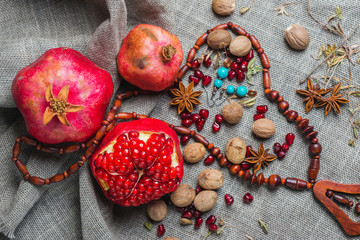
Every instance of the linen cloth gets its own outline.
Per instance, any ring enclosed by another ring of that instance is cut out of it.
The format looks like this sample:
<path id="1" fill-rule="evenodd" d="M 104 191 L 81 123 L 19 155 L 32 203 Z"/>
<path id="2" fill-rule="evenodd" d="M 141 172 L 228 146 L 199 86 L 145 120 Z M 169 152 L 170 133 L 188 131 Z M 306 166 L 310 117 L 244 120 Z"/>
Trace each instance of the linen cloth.
<path id="1" fill-rule="evenodd" d="M 306 86 L 297 84 L 319 63 L 311 57 L 316 55 L 321 44 L 342 42 L 341 38 L 323 29 L 310 18 L 306 11 L 306 0 L 287 8 L 290 16 L 278 15 L 274 8 L 285 1 L 256 1 L 251 9 L 244 15 L 239 15 L 240 7 L 247 7 L 251 1 L 236 1 L 236 11 L 229 17 L 219 17 L 211 11 L 211 0 L 195 1 L 156 0 L 58 1 L 53 0 L 35 1 L 5 0 L 0 3 L 0 159 L 0 238 L 38 239 L 161 239 L 156 236 L 156 222 L 150 232 L 142 226 L 147 220 L 146 205 L 137 207 L 121 207 L 113 204 L 104 197 L 98 185 L 91 175 L 88 163 L 79 172 L 61 183 L 39 187 L 25 181 L 11 160 L 13 143 L 16 136 L 27 135 L 22 116 L 16 108 L 11 95 L 11 83 L 18 71 L 35 60 L 48 49 L 64 46 L 78 50 L 101 67 L 110 72 L 116 89 L 119 93 L 123 89 L 116 66 L 116 57 L 123 38 L 131 28 L 141 23 L 158 25 L 177 35 L 182 43 L 185 60 L 188 51 L 202 33 L 216 25 L 230 21 L 240 25 L 258 38 L 271 63 L 272 88 L 277 89 L 298 113 L 307 118 L 319 133 L 318 137 L 323 147 L 319 179 L 328 179 L 343 183 L 359 183 L 359 142 L 354 149 L 347 144 L 352 137 L 352 130 L 348 122 L 348 113 L 344 105 L 341 116 L 331 113 L 325 119 L 323 109 L 315 109 L 305 116 L 305 107 L 295 90 Z M 222 236 L 210 235 L 208 239 L 245 239 L 245 233 L 256 239 L 341 239 L 348 238 L 335 219 L 315 198 L 312 191 L 296 192 L 283 187 L 272 191 L 267 187 L 249 186 L 223 168 L 224 186 L 218 190 L 218 201 L 211 213 L 226 220 L 226 227 Z M 307 168 L 309 164 L 308 143 L 300 136 L 299 132 L 278 113 L 276 105 L 268 102 L 262 92 L 262 78 L 259 74 L 254 77 L 255 86 L 244 83 L 247 88 L 257 90 L 259 94 L 256 105 L 268 104 L 269 110 L 265 116 L 274 121 L 278 132 L 270 139 L 264 141 L 265 147 L 270 148 L 276 142 L 284 142 L 285 133 L 295 132 L 296 138 L 284 160 L 276 160 L 263 170 L 265 177 L 277 173 L 282 177 L 293 177 L 307 179 Z M 251 133 L 252 118 L 256 108 L 245 109 L 244 116 L 239 124 L 232 126 L 224 124 L 217 134 L 211 133 L 211 125 L 216 114 L 220 113 L 222 106 L 212 107 L 207 106 L 206 94 L 200 97 L 203 105 L 194 109 L 208 108 L 211 114 L 201 133 L 223 151 L 227 140 L 236 136 L 243 138 L 247 144 L 257 148 L 260 142 Z M 26 164 L 31 174 L 44 177 L 48 177 L 65 170 L 80 157 L 80 153 L 61 156 L 37 152 L 34 148 L 23 145 L 20 157 Z M 138 112 L 179 125 L 180 121 L 175 107 L 169 107 L 170 98 L 167 93 L 154 96 L 141 96 L 125 101 L 120 111 Z M 342 27 L 347 34 L 360 22 L 359 5 L 358 1 L 312 1 L 311 6 L 312 13 L 324 23 L 335 11 L 335 6 L 339 5 L 343 11 Z M 208 231 L 204 225 L 196 231 L 192 226 L 181 226 L 178 221 L 180 216 L 175 207 L 169 206 L 167 217 L 162 222 L 167 230 L 164 236 L 173 236 L 183 239 L 202 239 Z M 301 52 L 291 50 L 285 42 L 283 32 L 292 23 L 299 23 L 308 30 L 311 40 L 308 49 Z M 201 163 L 193 165 L 186 164 L 183 182 L 196 187 L 198 174 L 207 167 Z M 236 200 L 230 208 L 226 206 L 223 198 L 226 193 L 232 194 Z M 255 199 L 250 205 L 243 203 L 242 198 L 246 192 L 251 192 Z M 347 62 L 338 67 L 338 77 L 347 77 Z M 359 84 L 359 65 L 352 70 L 353 84 Z M 268 225 L 269 232 L 266 236 L 260 228 L 258 222 L 259 217 Z M 360 29 L 350 40 L 351 44 L 359 43 Z M 358 221 L 352 210 L 346 210 L 352 219 Z M 324 64 L 315 74 L 323 74 L 326 70 Z M 209 74 L 215 79 L 215 70 L 204 70 Z M 211 168 L 220 169 L 216 162 Z M 224 81 L 226 85 L 239 83 Z M 183 79 L 187 85 L 188 73 Z M 206 212 L 204 218 L 211 214 Z"/>

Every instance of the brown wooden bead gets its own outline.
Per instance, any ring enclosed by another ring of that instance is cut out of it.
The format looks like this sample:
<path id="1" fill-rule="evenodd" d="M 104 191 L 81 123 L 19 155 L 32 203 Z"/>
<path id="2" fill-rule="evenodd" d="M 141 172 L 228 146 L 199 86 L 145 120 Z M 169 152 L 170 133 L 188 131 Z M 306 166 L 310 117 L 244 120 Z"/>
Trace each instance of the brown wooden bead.
<path id="1" fill-rule="evenodd" d="M 307 189 L 311 189 L 313 185 L 312 183 L 308 182 L 307 185 Z"/>
<path id="2" fill-rule="evenodd" d="M 317 131 L 313 131 L 309 133 L 305 136 L 305 140 L 306 139 L 310 141 L 315 138 L 317 138 L 315 137 L 319 134 L 318 133 Z"/>
<path id="3" fill-rule="evenodd" d="M 255 49 L 259 49 L 261 47 L 259 42 L 255 36 L 253 35 L 252 34 L 249 38 L 252 44 Z M 266 67 L 265 66 L 263 67 L 268 68 L 270 67 Z M 263 64 L 264 66 L 264 63 Z"/>
<path id="4" fill-rule="evenodd" d="M 128 120 L 132 118 L 132 114 L 131 113 L 121 112 L 117 114 L 116 115 L 116 119 L 119 119 Z"/>
<path id="5" fill-rule="evenodd" d="M 15 142 L 13 149 L 13 156 L 14 158 L 18 158 L 19 154 L 20 156 L 21 148 L 21 144 L 19 142 Z"/>
<path id="6" fill-rule="evenodd" d="M 248 33 L 247 32 L 245 36 L 248 38 L 250 37 L 250 34 Z"/>
<path id="7" fill-rule="evenodd" d="M 263 52 L 260 56 L 261 62 L 264 68 L 265 68 L 269 69 L 270 67 L 270 63 L 268 58 L 266 54 L 264 53 Z"/>
<path id="8" fill-rule="evenodd" d="M 318 143 L 318 138 L 314 138 L 310 141 L 313 143 Z"/>
<path id="9" fill-rule="evenodd" d="M 309 147 L 309 149 L 311 156 L 319 156 L 322 150 L 322 147 L 320 143 L 311 143 Z"/>
<path id="10" fill-rule="evenodd" d="M 64 170 L 63 174 L 65 178 L 68 178 L 69 176 L 66 170 L 65 172 Z"/>
<path id="11" fill-rule="evenodd" d="M 212 150 L 214 148 L 214 144 L 212 143 L 211 143 L 207 146 L 208 150 Z"/>
<path id="12" fill-rule="evenodd" d="M 281 184 L 284 185 L 285 185 L 286 181 L 286 179 L 284 178 L 281 179 Z"/>
<path id="13" fill-rule="evenodd" d="M 230 162 L 228 162 L 227 167 L 228 168 L 230 169 L 233 164 Z"/>
<path id="14" fill-rule="evenodd" d="M 229 28 L 231 28 L 233 24 L 230 20 L 227 24 Z"/>
<path id="15" fill-rule="evenodd" d="M 122 103 L 123 102 L 119 99 L 116 99 L 114 102 L 113 107 L 117 108 L 116 109 L 116 111 L 121 107 Z"/>
<path id="16" fill-rule="evenodd" d="M 269 186 L 272 188 L 277 188 L 281 183 L 281 179 L 279 175 L 275 174 L 273 176 L 272 174 L 269 178 Z"/>
<path id="17" fill-rule="evenodd" d="M 221 167 L 223 167 L 227 166 L 228 162 L 229 163 L 227 159 L 224 157 L 220 159 L 219 163 Z"/>
<path id="18" fill-rule="evenodd" d="M 196 49 L 195 48 L 191 48 L 188 54 L 186 62 L 187 61 L 188 62 L 192 62 L 194 59 L 196 53 Z"/>
<path id="19" fill-rule="evenodd" d="M 207 41 L 208 33 L 205 33 L 201 35 L 197 40 L 195 44 L 196 45 L 200 47 Z"/>
<path id="20" fill-rule="evenodd" d="M 37 142 L 36 146 L 36 150 L 39 151 L 41 150 L 42 146 L 42 144 L 38 142 Z"/>
<path id="21" fill-rule="evenodd" d="M 217 159 L 220 159 L 224 156 L 223 153 L 220 153 L 217 155 Z"/>
<path id="22" fill-rule="evenodd" d="M 113 112 L 109 112 L 106 116 L 105 121 L 109 122 L 106 124 L 103 125 L 107 125 L 115 119 L 115 114 Z"/>
<path id="23" fill-rule="evenodd" d="M 298 113 L 296 111 L 292 110 L 290 111 L 289 112 L 286 117 L 288 118 L 286 119 L 290 122 L 294 122 L 296 118 L 298 115 Z"/>
<path id="24" fill-rule="evenodd" d="M 307 189 L 307 182 L 305 180 L 294 178 L 286 178 L 286 181 L 285 186 L 291 189 L 299 191 Z"/>
<path id="25" fill-rule="evenodd" d="M 238 173 L 238 176 L 241 177 L 244 175 L 244 171 L 242 170 L 241 169 Z"/>
<path id="26" fill-rule="evenodd" d="M 77 164 L 79 163 L 74 163 L 74 164 L 70 166 L 67 170 L 68 175 L 70 175 L 76 172 L 81 167 Z"/>
<path id="27" fill-rule="evenodd" d="M 96 145 L 92 144 L 90 147 L 89 146 L 85 152 L 84 157 L 87 159 L 89 159 L 94 152 L 97 147 Z"/>
<path id="28" fill-rule="evenodd" d="M 271 89 L 270 88 L 266 88 L 264 91 L 265 94 L 267 95 L 271 93 Z"/>
<path id="29" fill-rule="evenodd" d="M 21 161 L 20 160 L 16 160 L 15 163 L 16 166 L 20 172 L 24 175 L 25 175 L 29 172 L 28 171 L 25 164 Z"/>
<path id="30" fill-rule="evenodd" d="M 181 80 L 185 75 L 189 69 L 190 68 L 186 65 L 182 66 L 179 70 L 177 75 L 177 79 Z"/>
<path id="31" fill-rule="evenodd" d="M 277 100 L 278 103 L 282 102 L 284 100 L 283 96 L 279 96 Z"/>
<path id="32" fill-rule="evenodd" d="M 230 172 L 233 174 L 237 174 L 240 170 L 240 165 L 236 164 L 232 165 L 230 168 Z"/>
<path id="33" fill-rule="evenodd" d="M 195 136 L 196 132 L 193 130 L 190 131 L 190 136 Z"/>
<path id="34" fill-rule="evenodd" d="M 327 190 L 326 192 L 326 196 L 330 198 L 334 195 L 334 192 L 331 190 Z"/>
<path id="35" fill-rule="evenodd" d="M 355 212 L 358 214 L 360 214 L 360 203 L 357 203 L 355 206 Z"/>
<path id="36" fill-rule="evenodd" d="M 251 174 L 250 170 L 246 170 L 244 173 L 243 178 L 244 181 L 246 181 L 250 179 L 251 175 Z"/>
<path id="37" fill-rule="evenodd" d="M 218 25 L 213 28 L 212 27 L 212 31 L 218 30 L 221 29 L 227 29 L 228 27 L 227 23 L 222 24 Z"/>
<path id="38" fill-rule="evenodd" d="M 191 68 L 191 63 L 187 62 L 186 65 L 188 68 Z"/>
<path id="39" fill-rule="evenodd" d="M 284 111 L 283 114 L 284 116 L 288 116 L 286 115 L 290 112 L 289 111 L 288 109 Z"/>
<path id="40" fill-rule="evenodd" d="M 264 183 L 264 177 L 263 173 L 260 173 L 257 177 L 257 185 L 260 186 Z"/>
<path id="41" fill-rule="evenodd" d="M 27 173 L 24 175 L 24 179 L 27 180 L 29 179 L 30 175 L 31 174 Z"/>
<path id="42" fill-rule="evenodd" d="M 104 125 L 100 127 L 96 133 L 94 139 L 97 139 L 95 140 L 100 141 L 106 133 L 107 126 Z"/>
<path id="43" fill-rule="evenodd" d="M 309 119 L 304 119 L 299 122 L 298 123 L 297 128 L 301 130 L 302 130 L 307 127 L 309 123 Z"/>
<path id="44" fill-rule="evenodd" d="M 173 128 L 176 133 L 184 135 L 190 135 L 191 130 L 187 128 L 180 126 L 176 126 Z"/>
<path id="45" fill-rule="evenodd" d="M 209 143 L 202 135 L 196 134 L 195 133 L 194 138 L 195 140 L 200 143 L 204 145 L 205 147 L 208 146 Z"/>
<path id="46" fill-rule="evenodd" d="M 28 179 L 28 181 L 35 185 L 43 185 L 45 184 L 45 180 L 39 177 L 34 176 L 30 176 Z"/>
<path id="47" fill-rule="evenodd" d="M 195 45 L 192 47 L 197 50 L 195 51 L 197 51 L 201 48 L 199 46 Z"/>
<path id="48" fill-rule="evenodd" d="M 63 152 L 66 153 L 72 153 L 80 150 L 80 145 L 70 145 L 72 146 L 68 146 L 63 149 Z"/>
<path id="49" fill-rule="evenodd" d="M 112 129 L 115 124 L 115 121 L 114 121 L 108 125 L 107 128 L 107 132 L 108 132 Z"/>
<path id="50" fill-rule="evenodd" d="M 253 174 L 252 175 L 250 180 L 250 184 L 253 185 L 257 182 L 257 177 L 255 173 Z"/>
<path id="51" fill-rule="evenodd" d="M 268 184 L 269 180 L 268 178 L 264 178 L 264 183 Z"/>
<path id="52" fill-rule="evenodd" d="M 264 49 L 260 47 L 257 51 L 258 54 L 260 54 L 264 53 Z"/>
<path id="53" fill-rule="evenodd" d="M 21 140 L 28 145 L 35 146 L 37 143 L 37 141 L 31 138 L 24 136 L 23 137 L 22 135 Z"/>
<path id="54" fill-rule="evenodd" d="M 283 113 L 284 111 L 288 110 L 289 106 L 289 103 L 286 101 L 282 101 L 278 103 L 278 110 Z"/>
<path id="55" fill-rule="evenodd" d="M 270 101 L 276 101 L 279 96 L 279 92 L 275 90 L 273 90 L 269 93 L 269 97 Z"/>
<path id="56" fill-rule="evenodd" d="M 269 72 L 263 72 L 263 82 L 264 88 L 270 88 L 271 86 L 271 81 Z"/>
<path id="57" fill-rule="evenodd" d="M 41 146 L 40 151 L 46 152 L 49 153 L 54 153 L 58 152 L 58 148 L 49 147 Z"/>
<path id="58" fill-rule="evenodd" d="M 57 174 L 50 178 L 50 182 L 53 183 L 59 182 L 63 180 L 64 180 L 65 177 L 64 177 L 63 173 L 58 173 L 60 174 Z"/>
<path id="59" fill-rule="evenodd" d="M 304 119 L 300 116 L 298 116 L 295 121 L 297 122 L 295 123 L 298 123 L 302 121 Z"/>
<path id="60" fill-rule="evenodd" d="M 45 185 L 49 185 L 50 183 L 50 182 L 49 178 L 46 178 L 45 181 Z"/>
<path id="61" fill-rule="evenodd" d="M 351 207 L 353 206 L 353 202 L 346 198 L 345 196 L 337 194 L 334 194 L 333 197 L 334 200 L 341 204 L 346 206 Z"/>
<path id="62" fill-rule="evenodd" d="M 216 156 L 220 153 L 220 149 L 217 147 L 212 150 L 212 154 L 214 157 L 218 157 Z"/>
<path id="63" fill-rule="evenodd" d="M 247 33 L 243 28 L 235 24 L 233 24 L 232 27 L 233 32 L 236 34 L 245 36 Z"/>
<path id="64" fill-rule="evenodd" d="M 308 126 L 306 127 L 302 130 L 302 134 L 305 135 L 306 135 L 313 131 L 314 127 L 312 126 Z"/>
<path id="65" fill-rule="evenodd" d="M 84 161 L 80 160 L 79 159 L 78 164 L 80 167 L 84 165 Z"/>
<path id="66" fill-rule="evenodd" d="M 311 180 L 316 180 L 320 167 L 320 159 L 318 158 L 312 158 L 312 160 L 309 166 L 308 171 L 308 178 Z"/>

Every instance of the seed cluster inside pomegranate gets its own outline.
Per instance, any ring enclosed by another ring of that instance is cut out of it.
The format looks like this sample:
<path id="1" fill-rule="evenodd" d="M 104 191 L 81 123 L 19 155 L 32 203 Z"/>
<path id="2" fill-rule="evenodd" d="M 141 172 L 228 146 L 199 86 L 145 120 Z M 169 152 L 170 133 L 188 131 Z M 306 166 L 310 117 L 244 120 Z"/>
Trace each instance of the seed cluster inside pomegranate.
<path id="1" fill-rule="evenodd" d="M 175 144 L 173 138 L 162 132 L 130 131 L 127 133 L 123 133 L 103 149 L 93 162 L 95 172 L 94 176 L 99 182 L 108 198 L 118 204 L 125 206 L 137 206 L 148 202 L 154 199 L 158 199 L 165 194 L 174 191 L 179 184 L 183 174 L 182 166 L 180 166 Z"/>

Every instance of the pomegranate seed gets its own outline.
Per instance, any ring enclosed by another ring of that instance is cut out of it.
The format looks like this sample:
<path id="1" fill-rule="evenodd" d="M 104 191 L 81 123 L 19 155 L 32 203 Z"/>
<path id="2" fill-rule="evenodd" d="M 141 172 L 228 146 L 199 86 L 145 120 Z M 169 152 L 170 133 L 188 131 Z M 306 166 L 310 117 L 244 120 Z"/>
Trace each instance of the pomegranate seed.
<path id="1" fill-rule="evenodd" d="M 196 229 L 200 228 L 203 222 L 203 219 L 201 217 L 197 217 L 195 220 L 194 226 Z"/>
<path id="2" fill-rule="evenodd" d="M 242 60 L 243 61 L 245 60 L 241 57 L 237 57 L 235 61 L 239 64 L 241 64 Z"/>
<path id="3" fill-rule="evenodd" d="M 253 156 L 252 155 L 250 151 L 251 148 L 252 150 L 252 146 L 248 145 L 250 146 L 246 146 L 246 158 Z"/>
<path id="4" fill-rule="evenodd" d="M 239 64 L 236 62 L 232 62 L 230 66 L 231 69 L 234 70 L 234 71 L 239 69 Z"/>
<path id="5" fill-rule="evenodd" d="M 185 207 L 177 207 L 178 211 L 181 211 L 179 212 L 184 213 L 186 209 Z"/>
<path id="6" fill-rule="evenodd" d="M 289 145 L 285 143 L 282 145 L 282 150 L 283 152 L 287 152 L 289 149 Z"/>
<path id="7" fill-rule="evenodd" d="M 194 204 L 193 203 L 188 206 L 187 207 L 188 210 L 190 210 L 194 208 Z"/>
<path id="8" fill-rule="evenodd" d="M 246 193 L 243 197 L 243 200 L 244 202 L 249 204 L 250 203 L 253 201 L 253 197 L 250 193 Z"/>
<path id="9" fill-rule="evenodd" d="M 288 133 L 285 138 L 286 139 L 286 143 L 290 146 L 293 144 L 295 137 L 296 136 L 292 133 Z"/>
<path id="10" fill-rule="evenodd" d="M 237 70 L 236 73 L 236 79 L 238 83 L 240 83 L 245 79 L 245 75 L 241 70 Z"/>
<path id="11" fill-rule="evenodd" d="M 196 125 L 197 130 L 200 131 L 203 129 L 205 122 L 205 120 L 201 118 L 202 119 L 200 119 L 195 123 Z"/>
<path id="12" fill-rule="evenodd" d="M 268 106 L 266 105 L 261 105 L 256 107 L 257 113 L 266 113 L 268 110 Z"/>
<path id="13" fill-rule="evenodd" d="M 192 121 L 191 119 L 183 119 L 181 122 L 181 124 L 186 127 L 187 127 L 191 126 L 193 122 Z"/>
<path id="14" fill-rule="evenodd" d="M 180 119 L 183 119 L 181 120 L 185 119 L 189 119 L 191 117 L 191 113 L 187 112 L 188 111 L 183 111 L 180 115 Z"/>
<path id="15" fill-rule="evenodd" d="M 209 155 L 204 161 L 204 165 L 212 165 L 214 163 L 215 159 L 212 155 Z"/>
<path id="16" fill-rule="evenodd" d="M 194 73 L 195 77 L 200 78 L 198 79 L 203 79 L 204 75 L 202 71 L 198 70 L 195 70 Z"/>
<path id="17" fill-rule="evenodd" d="M 214 133 L 218 132 L 220 129 L 220 125 L 216 122 L 214 122 L 212 126 L 212 129 Z"/>
<path id="18" fill-rule="evenodd" d="M 203 63 L 205 67 L 210 67 L 211 65 L 211 57 L 207 57 L 207 54 L 206 56 L 205 54 Z"/>
<path id="19" fill-rule="evenodd" d="M 216 217 L 213 215 L 211 215 L 207 218 L 206 223 L 207 225 L 214 224 L 216 220 Z"/>
<path id="20" fill-rule="evenodd" d="M 260 113 L 256 114 L 253 116 L 254 121 L 259 120 L 257 119 L 265 118 L 264 114 Z"/>
<path id="21" fill-rule="evenodd" d="M 230 80 L 234 79 L 236 76 L 236 72 L 234 70 L 230 70 L 228 73 L 227 79 L 228 78 Z"/>
<path id="22" fill-rule="evenodd" d="M 286 154 L 284 151 L 281 151 L 277 153 L 277 156 L 279 160 L 281 160 L 285 158 Z"/>
<path id="23" fill-rule="evenodd" d="M 210 76 L 206 75 L 205 75 L 202 81 L 202 85 L 205 86 L 207 86 L 211 83 L 212 79 Z"/>
<path id="24" fill-rule="evenodd" d="M 194 209 L 193 214 L 195 217 L 200 217 L 202 214 L 202 212 L 197 210 L 195 210 Z"/>
<path id="25" fill-rule="evenodd" d="M 234 199 L 230 194 L 226 194 L 225 197 L 226 204 L 229 206 L 233 204 L 234 200 Z"/>
<path id="26" fill-rule="evenodd" d="M 221 114 L 217 114 L 215 117 L 215 122 L 221 124 L 223 121 L 223 116 Z"/>
<path id="27" fill-rule="evenodd" d="M 273 147 L 274 153 L 276 154 L 281 151 L 281 147 L 282 148 L 280 143 L 275 143 Z"/>
<path id="28" fill-rule="evenodd" d="M 242 72 L 246 72 L 247 70 L 248 62 L 247 61 L 244 61 L 240 64 L 240 68 L 239 68 Z"/>
<path id="29" fill-rule="evenodd" d="M 199 114 L 195 113 L 193 114 L 191 114 L 191 120 L 194 122 L 199 121 L 197 120 L 201 119 L 201 116 Z"/>
<path id="30" fill-rule="evenodd" d="M 185 146 L 189 141 L 190 140 L 190 136 L 188 135 L 183 135 L 180 137 L 180 141 L 181 145 Z"/>
<path id="31" fill-rule="evenodd" d="M 201 109 L 199 112 L 200 116 L 204 119 L 207 119 L 209 115 L 209 111 L 206 109 Z"/>
<path id="32" fill-rule="evenodd" d="M 250 169 L 250 168 L 254 165 L 248 162 L 244 161 L 240 163 L 240 167 L 242 171 L 243 169 L 245 171 Z"/>
<path id="33" fill-rule="evenodd" d="M 200 64 L 197 59 L 196 59 L 192 61 L 191 64 L 191 68 L 194 69 L 198 69 L 200 66 Z"/>
<path id="34" fill-rule="evenodd" d="M 157 235 L 160 237 L 164 235 L 165 233 L 165 229 L 163 224 L 159 224 L 161 225 L 158 225 L 157 231 Z"/>
<path id="35" fill-rule="evenodd" d="M 213 232 L 217 231 L 217 227 L 218 228 L 216 224 L 210 224 L 209 226 L 209 230 Z"/>
<path id="36" fill-rule="evenodd" d="M 197 85 L 200 81 L 200 79 L 193 75 L 190 75 L 189 78 L 189 82 L 194 82 L 194 85 Z"/>
<path id="37" fill-rule="evenodd" d="M 192 212 L 190 210 L 186 210 L 184 213 L 183 211 L 182 218 L 186 218 L 191 219 L 193 216 Z"/>
<path id="38" fill-rule="evenodd" d="M 204 189 L 200 186 L 197 186 L 195 190 L 196 191 L 196 195 L 197 194 L 203 190 Z"/>
<path id="39" fill-rule="evenodd" d="M 253 57 L 254 55 L 253 52 L 252 48 L 246 56 L 245 55 L 245 60 L 248 61 L 250 61 Z"/>
<path id="40" fill-rule="evenodd" d="M 229 47 L 226 47 L 225 49 L 227 57 L 231 57 L 232 55 L 229 49 Z"/>

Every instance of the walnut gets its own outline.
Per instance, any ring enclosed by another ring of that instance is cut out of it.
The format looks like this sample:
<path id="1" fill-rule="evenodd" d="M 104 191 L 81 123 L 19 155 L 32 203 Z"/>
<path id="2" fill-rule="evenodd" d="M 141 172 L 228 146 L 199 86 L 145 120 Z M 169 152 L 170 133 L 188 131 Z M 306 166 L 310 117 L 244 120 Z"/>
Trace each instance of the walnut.
<path id="1" fill-rule="evenodd" d="M 246 37 L 244 36 L 238 36 L 234 38 L 230 43 L 229 49 L 231 53 L 232 54 L 236 56 L 241 57 L 245 56 L 248 54 L 252 47 L 251 41 Z"/>
<path id="2" fill-rule="evenodd" d="M 225 154 L 229 161 L 234 164 L 240 164 L 244 159 L 246 155 L 246 145 L 244 141 L 239 137 L 233 137 L 235 138 L 231 138 L 227 143 L 225 149 Z"/>
<path id="3" fill-rule="evenodd" d="M 166 203 L 162 200 L 154 200 L 150 202 L 149 202 L 147 210 L 148 216 L 154 221 L 160 221 L 164 219 L 166 217 L 167 213 L 167 207 Z"/>
<path id="4" fill-rule="evenodd" d="M 215 206 L 217 199 L 217 194 L 215 191 L 211 190 L 204 190 L 197 194 L 197 195 L 194 200 L 194 206 L 198 211 L 205 212 L 210 210 Z"/>
<path id="5" fill-rule="evenodd" d="M 234 124 L 238 123 L 241 119 L 243 115 L 243 108 L 240 103 L 236 102 L 233 102 L 229 104 L 224 106 L 222 110 L 222 115 L 225 121 L 229 123 L 230 124 Z"/>
<path id="6" fill-rule="evenodd" d="M 213 0 L 212 3 L 212 8 L 214 12 L 218 14 L 223 16 L 230 15 L 234 12 L 235 8 L 235 0 Z"/>
<path id="7" fill-rule="evenodd" d="M 193 201 L 195 197 L 195 191 L 190 185 L 184 184 L 180 184 L 175 191 L 171 193 L 171 196 L 170 196 L 172 203 L 178 207 L 185 207 L 191 204 Z"/>
<path id="8" fill-rule="evenodd" d="M 222 50 L 229 45 L 232 39 L 231 35 L 228 31 L 221 29 L 217 30 L 216 30 L 209 33 L 207 40 L 208 45 L 213 49 L 217 50 L 222 49 Z"/>
<path id="9" fill-rule="evenodd" d="M 199 174 L 198 179 L 199 184 L 202 188 L 207 189 L 215 190 L 221 188 L 221 187 L 223 184 L 223 172 L 216 169 L 205 169 Z"/>
<path id="10" fill-rule="evenodd" d="M 290 47 L 297 50 L 303 50 L 307 48 L 310 42 L 310 38 L 306 29 L 300 25 L 296 24 L 291 24 L 285 31 L 285 38 Z"/>
<path id="11" fill-rule="evenodd" d="M 274 123 L 271 120 L 264 118 L 256 120 L 253 124 L 252 129 L 252 130 L 255 135 L 261 138 L 269 138 L 273 136 L 275 132 L 275 127 Z"/>
<path id="12" fill-rule="evenodd" d="M 206 150 L 203 144 L 199 143 L 190 143 L 184 148 L 183 153 L 184 160 L 190 163 L 196 163 L 200 161 L 205 155 L 206 154 Z"/>

